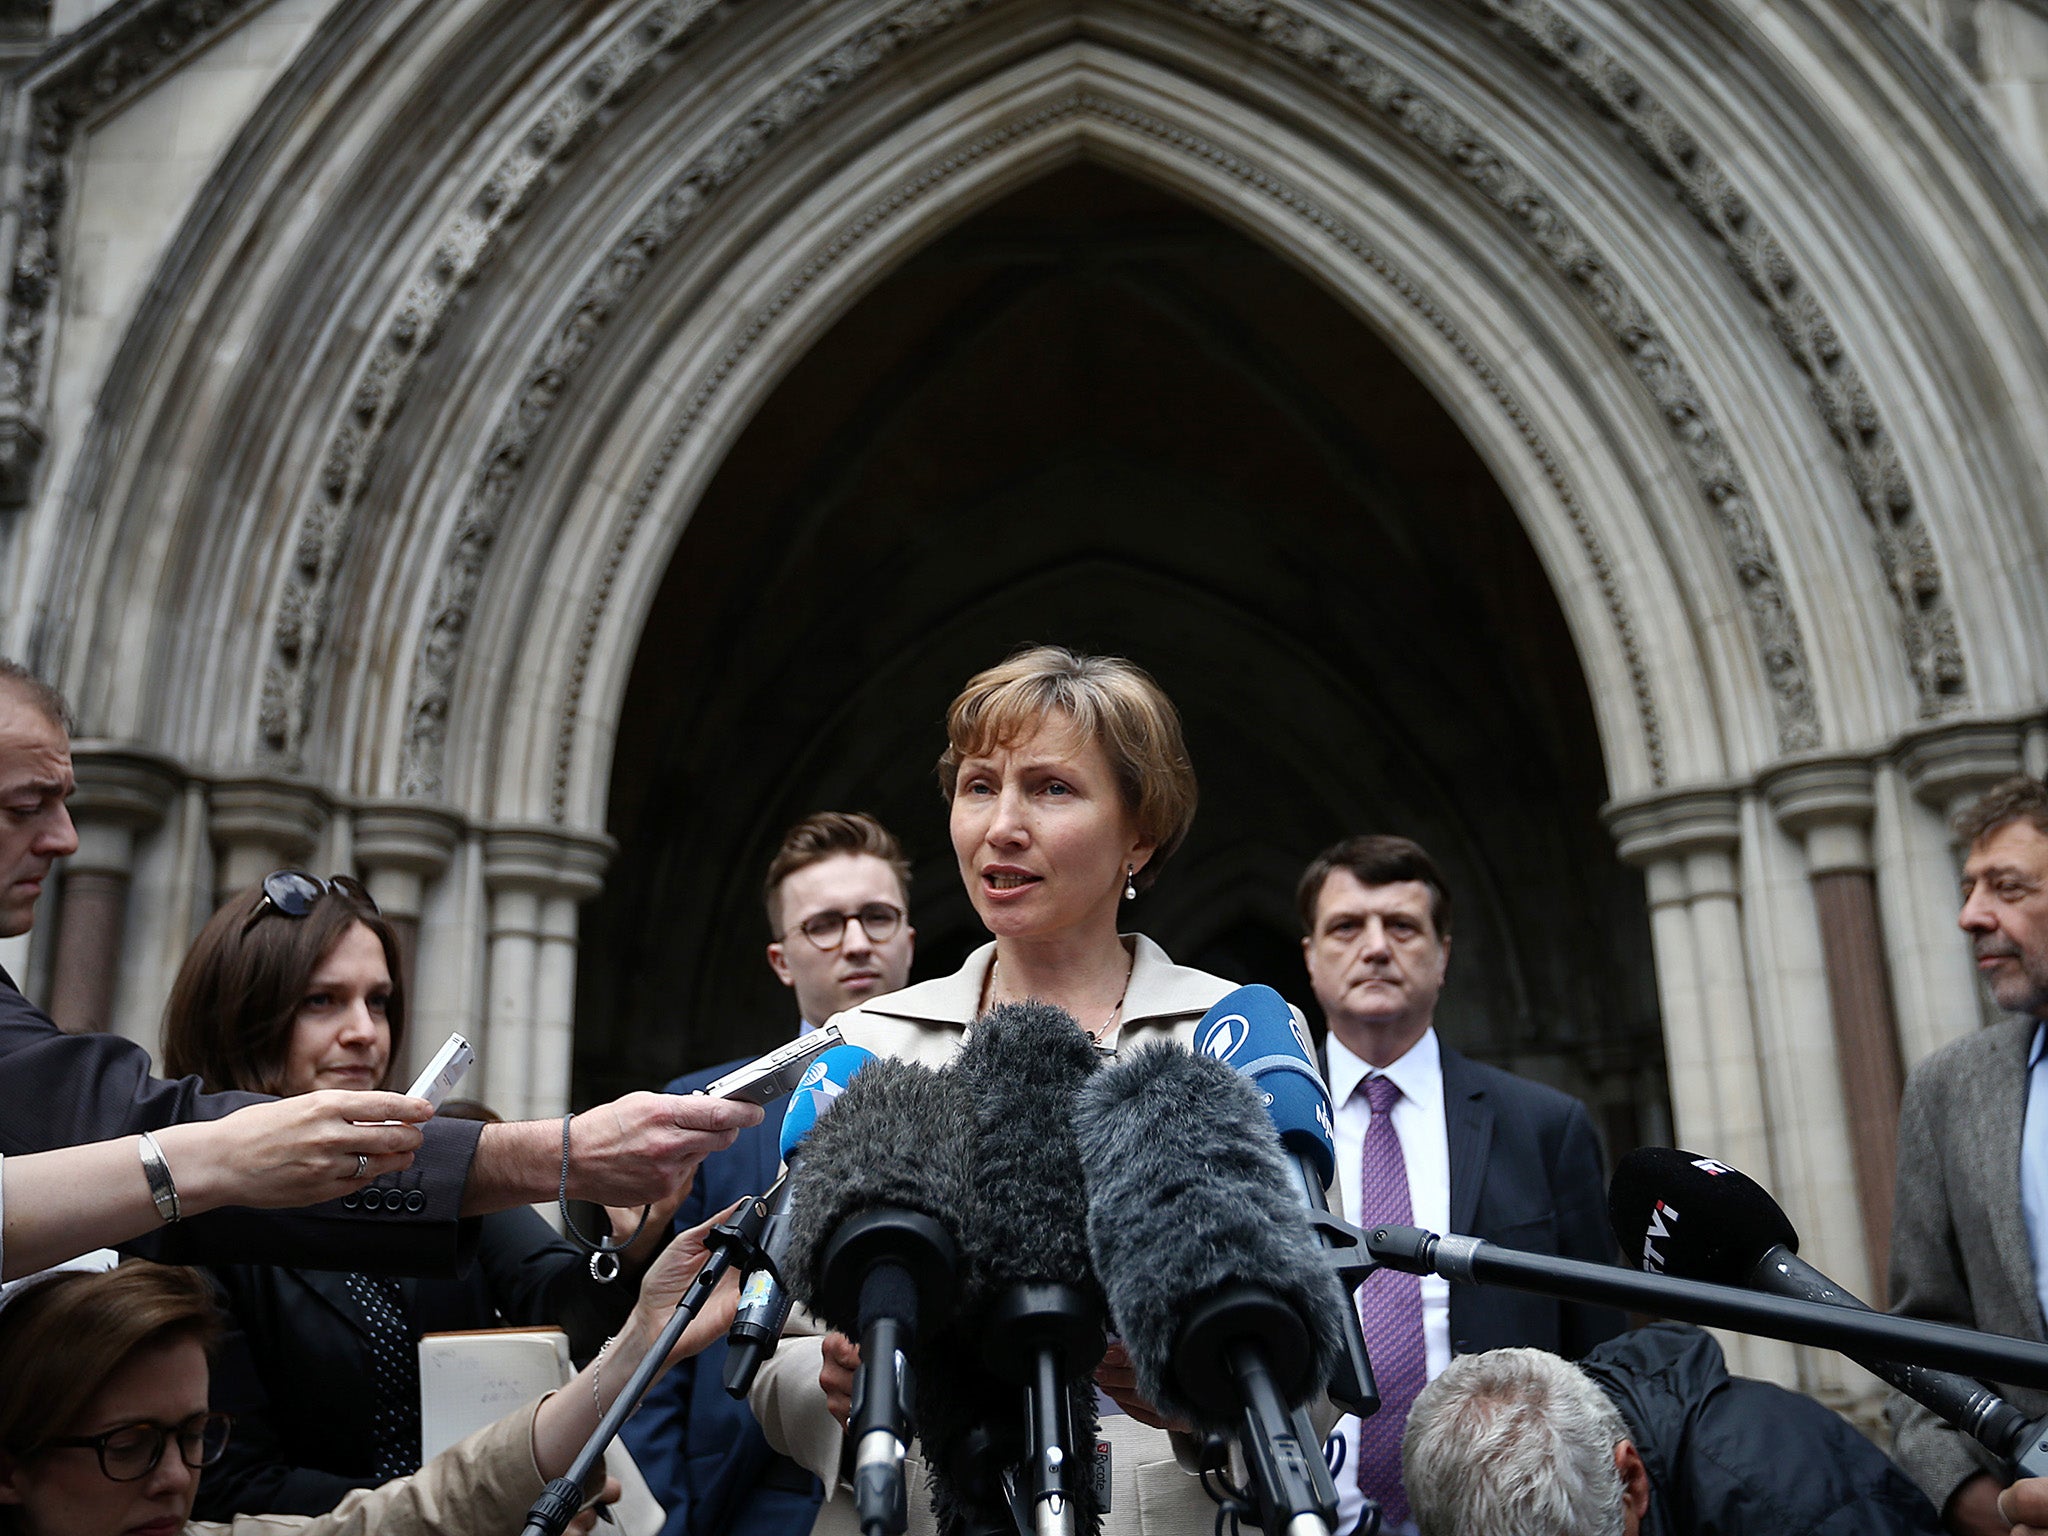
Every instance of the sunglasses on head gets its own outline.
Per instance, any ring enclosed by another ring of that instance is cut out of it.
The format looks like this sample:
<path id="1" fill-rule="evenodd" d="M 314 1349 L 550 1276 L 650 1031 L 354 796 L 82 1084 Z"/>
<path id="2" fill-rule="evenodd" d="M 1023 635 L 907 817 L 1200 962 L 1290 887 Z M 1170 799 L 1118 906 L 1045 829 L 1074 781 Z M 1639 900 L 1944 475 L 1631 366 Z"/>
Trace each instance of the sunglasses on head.
<path id="1" fill-rule="evenodd" d="M 380 912 L 377 904 L 361 881 L 350 875 L 336 874 L 324 880 L 298 870 L 278 870 L 263 877 L 261 898 L 244 931 L 268 912 L 275 911 L 291 918 L 305 918 L 323 896 L 332 894 L 353 902 L 374 914 Z"/>

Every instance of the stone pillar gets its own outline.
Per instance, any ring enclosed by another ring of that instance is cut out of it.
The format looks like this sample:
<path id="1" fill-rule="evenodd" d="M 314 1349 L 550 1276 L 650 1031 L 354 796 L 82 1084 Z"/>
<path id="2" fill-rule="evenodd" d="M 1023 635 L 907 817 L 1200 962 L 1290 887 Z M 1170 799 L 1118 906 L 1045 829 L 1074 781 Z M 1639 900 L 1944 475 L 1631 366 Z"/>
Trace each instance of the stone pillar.
<path id="1" fill-rule="evenodd" d="M 404 985 L 408 999 L 416 995 L 415 978 L 420 919 L 426 887 L 446 871 L 461 830 L 461 820 L 452 813 L 410 802 L 376 802 L 359 807 L 354 820 L 354 851 L 357 868 L 378 908 L 391 924 L 399 941 Z M 427 1051 L 437 1048 L 439 1042 L 425 1042 Z"/>
<path id="2" fill-rule="evenodd" d="M 1873 1304 L 1882 1307 L 1897 1154 L 1897 1120 L 1903 1077 L 1898 1021 L 1880 918 L 1870 832 L 1875 803 L 1873 770 L 1863 759 L 1833 758 L 1796 763 L 1773 773 L 1763 787 L 1780 824 L 1803 844 L 1818 922 L 1827 989 L 1840 1069 L 1849 1140 L 1870 1269 Z"/>
<path id="3" fill-rule="evenodd" d="M 1645 872 L 1676 1137 L 1680 1146 L 1721 1159 L 1767 1183 L 1772 1168 L 1764 1092 L 1757 1065 L 1763 1054 L 1751 1006 L 1750 980 L 1741 923 L 1739 871 L 1740 801 L 1732 790 L 1707 788 L 1609 807 L 1605 814 L 1622 858 Z M 1723 1334 L 1733 1370 L 1791 1385 L 1799 1379 L 1791 1346 L 1773 1340 Z"/>
<path id="4" fill-rule="evenodd" d="M 50 1015 L 69 1032 L 100 1032 L 110 1027 L 120 970 L 127 900 L 138 838 L 161 824 L 178 784 L 177 770 L 165 760 L 92 742 L 74 743 L 73 760 L 79 788 L 69 804 L 80 847 L 65 863 L 56 922 L 50 996 Z"/>
<path id="5" fill-rule="evenodd" d="M 308 784 L 286 780 L 253 778 L 215 782 L 209 792 L 209 827 L 216 851 L 215 905 L 279 868 L 302 866 L 313 852 L 329 810 L 326 798 Z M 329 871 L 310 871 L 323 876 Z"/>
<path id="6" fill-rule="evenodd" d="M 559 1115 L 569 1107 L 575 979 L 576 907 L 601 890 L 601 874 L 615 846 L 609 841 L 550 827 L 529 826 L 494 829 L 485 841 L 485 882 L 490 900 L 486 1048 L 488 1102 L 508 1119 Z"/>

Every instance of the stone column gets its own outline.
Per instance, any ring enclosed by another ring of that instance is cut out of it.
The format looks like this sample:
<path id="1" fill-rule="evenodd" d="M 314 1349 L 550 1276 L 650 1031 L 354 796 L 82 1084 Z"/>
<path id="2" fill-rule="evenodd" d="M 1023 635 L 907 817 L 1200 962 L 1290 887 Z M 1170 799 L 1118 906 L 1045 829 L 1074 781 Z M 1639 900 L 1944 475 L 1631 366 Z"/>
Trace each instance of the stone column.
<path id="1" fill-rule="evenodd" d="M 162 759 L 92 742 L 78 742 L 72 750 L 78 788 L 69 805 L 80 847 L 65 863 L 56 922 L 50 998 L 50 1015 L 69 1032 L 100 1032 L 110 1027 L 120 969 L 127 901 L 138 838 L 161 825 L 180 778 L 174 765 Z"/>
<path id="2" fill-rule="evenodd" d="M 1860 758 L 1807 760 L 1773 772 L 1763 787 L 1780 824 L 1803 844 L 1818 921 L 1828 997 L 1841 1074 L 1849 1140 L 1870 1268 L 1873 1304 L 1882 1307 L 1897 1152 L 1897 1120 L 1903 1077 L 1898 1022 L 1879 911 L 1870 832 L 1875 803 L 1873 770 Z"/>
<path id="3" fill-rule="evenodd" d="M 371 896 L 398 936 L 405 993 L 414 997 L 420 916 L 427 887 L 446 871 L 463 825 L 454 813 L 410 802 L 375 802 L 359 807 L 354 820 L 354 850 L 357 867 Z M 439 1043 L 414 1040 L 412 1046 L 433 1050 Z"/>
<path id="4" fill-rule="evenodd" d="M 216 782 L 209 791 L 209 828 L 217 852 L 215 905 L 278 868 L 302 866 L 313 852 L 329 809 L 325 796 L 308 784 L 282 779 L 252 778 Z"/>
<path id="5" fill-rule="evenodd" d="M 1680 1145 L 1721 1159 L 1767 1181 L 1771 1167 L 1765 1096 L 1757 1066 L 1762 1054 L 1750 1000 L 1750 981 L 1741 923 L 1739 870 L 1740 801 L 1731 789 L 1701 789 L 1609 807 L 1606 816 L 1622 858 L 1645 872 L 1676 1137 Z M 1793 1385 L 1799 1379 L 1792 1347 L 1772 1340 L 1725 1334 L 1721 1339 L 1736 1371 Z"/>
<path id="6" fill-rule="evenodd" d="M 613 844 L 556 828 L 526 826 L 494 829 L 485 841 L 485 883 L 490 899 L 486 1062 L 489 1103 L 508 1119 L 558 1115 L 568 1108 L 575 977 L 576 907 L 597 893 Z"/>

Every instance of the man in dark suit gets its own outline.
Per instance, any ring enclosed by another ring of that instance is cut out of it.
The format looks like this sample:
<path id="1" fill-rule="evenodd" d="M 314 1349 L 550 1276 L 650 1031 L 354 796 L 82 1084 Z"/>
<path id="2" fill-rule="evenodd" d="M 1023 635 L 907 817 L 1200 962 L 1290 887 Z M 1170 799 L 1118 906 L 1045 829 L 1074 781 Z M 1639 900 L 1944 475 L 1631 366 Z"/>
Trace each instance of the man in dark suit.
<path id="1" fill-rule="evenodd" d="M 1513 1248 L 1593 1261 L 1612 1261 L 1601 1153 L 1584 1105 L 1564 1093 L 1469 1060 L 1437 1039 L 1433 1013 L 1448 974 L 1452 902 L 1439 870 L 1425 849 L 1405 838 L 1370 834 L 1327 848 L 1305 871 L 1297 892 L 1309 978 L 1327 1022 L 1326 1075 L 1331 1089 L 1341 1183 L 1351 1219 L 1364 1226 L 1387 1221 L 1476 1236 Z M 1538 1347 L 1574 1357 L 1622 1330 L 1623 1317 L 1612 1309 L 1381 1271 L 1368 1278 L 1358 1295 L 1384 1406 L 1371 1420 L 1344 1419 L 1326 1446 L 1342 1499 L 1339 1529 L 1353 1528 L 1366 1495 L 1380 1504 L 1392 1531 L 1413 1530 L 1400 1480 L 1400 1432 L 1413 1396 L 1456 1355 L 1512 1345 Z"/>
<path id="2" fill-rule="evenodd" d="M 1955 821 L 1958 840 L 1966 849 L 1959 921 L 1996 1004 L 2013 1017 L 1942 1047 L 1912 1068 L 1903 1095 L 1889 1277 L 1894 1311 L 1913 1316 L 2037 1341 L 2044 1338 L 2044 1296 L 2048 1296 L 2048 987 L 2048 785 L 2017 776 L 1995 786 Z M 1886 1407 L 1895 1432 L 1894 1456 L 1942 1513 L 1945 1527 L 1966 1536 L 2007 1530 L 1998 1506 L 1999 1482 L 1975 1442 L 1902 1395 L 1894 1394 Z M 2014 1488 L 2006 1511 L 2032 1525 L 2048 1515 L 2048 1490 L 2022 1483 Z M 2003 1384 L 1998 1389 L 2032 1418 L 2048 1412 L 2048 1394 Z"/>
<path id="3" fill-rule="evenodd" d="M 764 880 L 764 898 L 771 936 L 766 958 L 779 979 L 793 991 L 805 1034 L 857 1003 L 900 989 L 908 980 L 914 937 L 907 918 L 908 863 L 894 835 L 864 813 L 824 812 L 805 818 L 787 832 Z M 823 1493 L 816 1479 L 794 1461 L 772 1450 L 744 1400 L 734 1400 L 723 1388 L 726 1348 L 722 1341 L 670 1371 L 626 1426 L 623 1437 L 653 1492 L 669 1511 L 662 1536 L 800 1536 L 810 1529 Z M 675 1215 L 679 1232 L 774 1183 L 780 1168 L 780 1134 L 787 1100 L 777 1099 L 761 1125 L 741 1134 L 731 1149 L 708 1159 Z M 740 1063 L 730 1062 L 676 1079 L 666 1091 L 677 1094 L 694 1092 Z"/>
<path id="4" fill-rule="evenodd" d="M 172 1263 L 268 1263 L 401 1274 L 454 1273 L 477 1239 L 468 1216 L 554 1198 L 561 1171 L 561 1124 L 552 1120 L 493 1126 L 438 1118 L 427 1123 L 412 1167 L 383 1176 L 354 1196 L 302 1211 L 222 1209 L 163 1227 L 127 1248 Z M 203 1094 L 195 1077 L 169 1082 L 152 1077 L 150 1057 L 138 1044 L 109 1034 L 65 1034 L 0 973 L 0 1155 L 39 1152 L 225 1115 L 262 1097 L 244 1093 Z M 61 696 L 14 661 L 0 657 L 0 937 L 30 932 L 36 901 L 53 864 L 79 846 L 65 803 L 74 790 L 69 712 Z M 636 1094 L 576 1118 L 569 1176 L 570 1195 L 618 1207 L 664 1198 L 686 1179 L 705 1153 L 728 1145 L 736 1129 L 759 1121 L 754 1106 Z M 158 1208 L 173 1215 L 176 1205 L 165 1195 Z"/>

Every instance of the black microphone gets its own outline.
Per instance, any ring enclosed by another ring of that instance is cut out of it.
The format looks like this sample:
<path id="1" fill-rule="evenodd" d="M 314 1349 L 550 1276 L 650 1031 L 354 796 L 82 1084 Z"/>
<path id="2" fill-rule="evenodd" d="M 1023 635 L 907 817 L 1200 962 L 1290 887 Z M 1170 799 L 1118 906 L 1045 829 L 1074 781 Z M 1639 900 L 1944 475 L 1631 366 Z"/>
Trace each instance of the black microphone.
<path id="1" fill-rule="evenodd" d="M 1091 1374 L 1104 1353 L 1105 1301 L 1089 1257 L 1086 1187 L 1073 1122 L 1075 1093 L 1096 1071 L 1102 1056 L 1070 1014 L 1036 1001 L 1004 1005 L 977 1019 L 954 1066 L 968 1088 L 974 1120 L 968 1244 L 975 1256 L 977 1297 L 969 1310 L 988 1371 L 1009 1387 L 1009 1408 L 993 1431 L 1015 1424 L 1016 1389 L 1025 1394 L 1016 1526 L 1039 1536 L 1071 1536 L 1100 1528 L 1092 1467 L 1095 1421 Z"/>
<path id="2" fill-rule="evenodd" d="M 1251 1082 L 1220 1062 L 1164 1043 L 1139 1050 L 1094 1076 L 1077 1095 L 1076 1131 L 1088 1188 L 1088 1229 L 1095 1266 L 1144 1395 L 1169 1417 L 1185 1419 L 1207 1433 L 1238 1435 L 1268 1536 L 1327 1536 L 1336 1509 L 1319 1494 L 1313 1468 L 1322 1448 L 1299 1434 L 1291 1411 L 1326 1390 L 1341 1350 L 1348 1300 L 1330 1269 L 1300 1203 L 1296 1179 Z"/>
<path id="3" fill-rule="evenodd" d="M 780 1131 L 780 1154 L 786 1170 L 773 1188 L 753 1202 L 764 1207 L 759 1252 L 743 1276 L 737 1311 L 728 1335 L 728 1351 L 722 1378 L 726 1392 L 737 1400 L 748 1396 L 761 1364 L 775 1352 L 793 1300 L 783 1281 L 788 1255 L 788 1217 L 792 1186 L 791 1171 L 818 1119 L 829 1110 L 855 1074 L 877 1058 L 861 1046 L 845 1044 L 827 1050 L 809 1065 L 793 1092 Z"/>
<path id="4" fill-rule="evenodd" d="M 881 1059 L 863 1069 L 812 1132 L 795 1175 L 789 1229 L 789 1282 L 799 1298 L 832 1327 L 859 1340 L 861 1352 L 848 1431 L 853 1443 L 855 1504 L 863 1536 L 898 1536 L 908 1524 L 903 1460 L 915 1431 L 913 1407 L 919 1347 L 953 1304 L 962 1266 L 961 1243 L 969 1184 L 970 1113 L 959 1080 L 914 1063 Z"/>
<path id="5" fill-rule="evenodd" d="M 1619 1161 L 1609 1189 L 1609 1220 L 1627 1261 L 1647 1271 L 1731 1285 L 1863 1311 L 1873 1310 L 1797 1256 L 1798 1234 L 1778 1203 L 1755 1181 L 1719 1161 L 1671 1148 L 1647 1147 L 1629 1153 Z M 1975 1439 L 2008 1465 L 2010 1477 L 2048 1475 L 2048 1444 L 2019 1410 L 1976 1379 L 1951 1372 L 1850 1354 L 1851 1359 Z"/>

